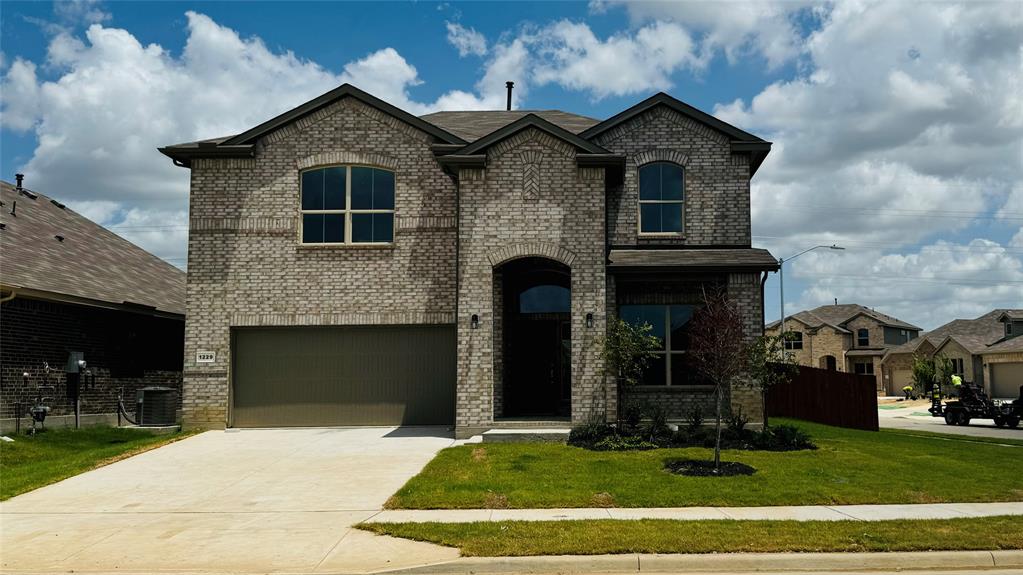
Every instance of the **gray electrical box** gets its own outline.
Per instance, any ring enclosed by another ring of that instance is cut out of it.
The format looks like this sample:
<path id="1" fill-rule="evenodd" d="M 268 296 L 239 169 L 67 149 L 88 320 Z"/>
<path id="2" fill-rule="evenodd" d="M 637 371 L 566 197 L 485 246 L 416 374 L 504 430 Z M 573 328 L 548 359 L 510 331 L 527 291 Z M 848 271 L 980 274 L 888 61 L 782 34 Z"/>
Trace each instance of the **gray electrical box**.
<path id="1" fill-rule="evenodd" d="M 84 359 L 84 352 L 78 351 L 69 352 L 67 365 L 65 371 L 67 373 L 80 373 L 80 361 Z"/>

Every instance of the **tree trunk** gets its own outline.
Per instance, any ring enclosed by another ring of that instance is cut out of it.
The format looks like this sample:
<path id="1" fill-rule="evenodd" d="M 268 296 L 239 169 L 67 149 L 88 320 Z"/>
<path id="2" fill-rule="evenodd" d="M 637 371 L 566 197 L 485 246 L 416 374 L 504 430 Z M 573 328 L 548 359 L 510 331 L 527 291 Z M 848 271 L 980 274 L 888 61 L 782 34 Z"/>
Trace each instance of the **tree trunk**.
<path id="1" fill-rule="evenodd" d="M 715 426 L 716 437 L 714 453 L 714 465 L 715 471 L 719 471 L 720 461 L 721 439 L 722 404 L 722 395 L 721 385 L 719 384 L 715 395 L 716 397 L 716 428 Z"/>
<path id="2" fill-rule="evenodd" d="M 762 429 L 766 430 L 768 427 L 768 402 L 767 404 L 768 389 L 762 389 Z"/>

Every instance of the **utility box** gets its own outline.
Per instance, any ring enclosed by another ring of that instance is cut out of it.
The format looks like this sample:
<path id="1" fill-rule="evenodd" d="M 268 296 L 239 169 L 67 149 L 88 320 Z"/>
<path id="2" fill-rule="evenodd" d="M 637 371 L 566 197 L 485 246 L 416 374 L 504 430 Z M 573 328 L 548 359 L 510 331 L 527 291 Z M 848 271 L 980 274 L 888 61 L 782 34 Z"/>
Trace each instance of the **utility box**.
<path id="1" fill-rule="evenodd" d="M 176 424 L 176 393 L 173 388 L 156 386 L 148 386 L 137 391 L 137 425 L 142 426 L 168 426 Z"/>

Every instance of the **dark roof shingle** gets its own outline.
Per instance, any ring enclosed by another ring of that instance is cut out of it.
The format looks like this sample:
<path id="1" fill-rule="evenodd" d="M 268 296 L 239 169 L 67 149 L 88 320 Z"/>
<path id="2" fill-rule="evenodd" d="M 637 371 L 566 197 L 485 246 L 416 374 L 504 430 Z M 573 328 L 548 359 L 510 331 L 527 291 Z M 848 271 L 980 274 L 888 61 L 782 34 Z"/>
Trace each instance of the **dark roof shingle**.
<path id="1" fill-rule="evenodd" d="M 529 114 L 533 114 L 576 135 L 600 122 L 596 119 L 558 110 L 514 110 L 512 111 L 451 111 L 437 112 L 420 116 L 420 118 L 449 132 L 467 141 L 472 142 L 522 118 Z"/>
<path id="2" fill-rule="evenodd" d="M 728 249 L 612 249 L 609 256 L 608 269 L 643 268 L 741 268 L 757 270 L 777 270 L 778 262 L 767 250 L 755 248 L 735 248 Z"/>
<path id="3" fill-rule="evenodd" d="M 0 220 L 5 226 L 0 232 L 2 255 L 0 262 L 0 281 L 6 287 L 29 289 L 122 305 L 127 303 L 155 308 L 163 312 L 184 315 L 186 273 L 68 208 L 59 206 L 46 196 L 34 191 L 35 199 L 22 195 L 9 183 L 0 181 L 0 197 L 3 203 Z M 16 216 L 10 213 L 17 200 Z"/>

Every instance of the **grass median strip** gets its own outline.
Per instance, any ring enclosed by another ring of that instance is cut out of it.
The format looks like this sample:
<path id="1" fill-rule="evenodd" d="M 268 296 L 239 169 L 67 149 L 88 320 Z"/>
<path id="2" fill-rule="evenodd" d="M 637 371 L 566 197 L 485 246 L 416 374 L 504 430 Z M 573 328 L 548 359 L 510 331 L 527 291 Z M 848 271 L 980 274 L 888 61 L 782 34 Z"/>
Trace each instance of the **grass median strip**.
<path id="1" fill-rule="evenodd" d="M 872 432 L 844 429 L 803 422 L 792 422 L 808 431 L 820 449 L 794 452 L 725 451 L 722 459 L 749 464 L 757 470 L 752 476 L 724 477 L 682 477 L 664 471 L 665 460 L 684 458 L 707 459 L 712 451 L 700 448 L 639 451 L 598 452 L 557 444 L 485 444 L 454 447 L 444 450 L 389 500 L 388 508 L 424 509 L 593 507 L 597 506 L 652 507 L 870 504 L 1023 501 L 1023 460 L 1015 447 L 983 442 L 948 441 L 917 432 L 888 431 Z"/>
<path id="2" fill-rule="evenodd" d="M 478 522 L 474 523 L 361 523 L 358 528 L 376 533 L 459 548 L 462 556 L 499 556 L 576 555 L 638 553 L 833 552 L 951 551 L 1013 549 L 1023 548 L 1023 524 L 1018 516 L 942 520 L 842 521 L 742 521 L 615 520 Z"/>
<path id="3" fill-rule="evenodd" d="M 49 429 L 34 436 L 24 435 L 14 437 L 15 441 L 0 443 L 0 500 L 5 500 L 15 496 L 142 452 L 146 451 L 191 435 L 188 431 L 165 435 L 155 435 L 138 430 L 108 427 L 91 427 L 80 429 Z"/>

